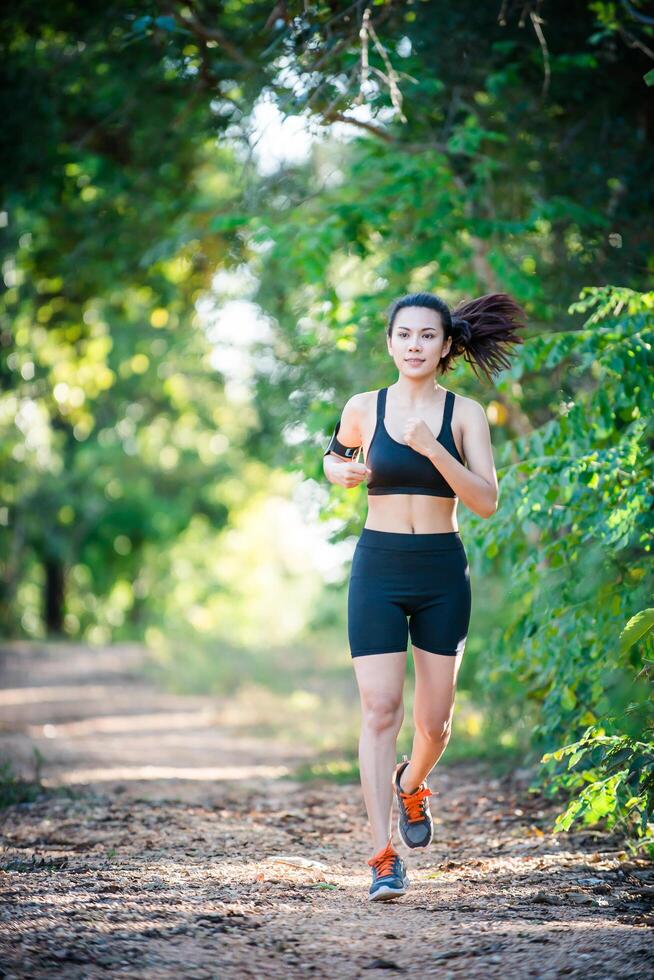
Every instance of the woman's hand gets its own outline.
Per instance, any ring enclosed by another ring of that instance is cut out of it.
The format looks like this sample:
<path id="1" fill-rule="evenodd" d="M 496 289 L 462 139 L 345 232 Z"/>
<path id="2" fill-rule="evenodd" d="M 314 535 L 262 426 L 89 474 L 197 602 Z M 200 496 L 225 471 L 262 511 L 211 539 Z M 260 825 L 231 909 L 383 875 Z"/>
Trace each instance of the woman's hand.
<path id="1" fill-rule="evenodd" d="M 354 488 L 367 479 L 372 472 L 370 468 L 363 463 L 339 461 L 330 469 L 329 477 L 331 482 L 340 484 L 348 489 Z"/>
<path id="2" fill-rule="evenodd" d="M 431 430 L 423 419 L 415 417 L 411 417 L 406 420 L 404 431 L 404 441 L 413 449 L 428 457 L 433 455 L 437 450 L 439 445 L 436 438 Z"/>

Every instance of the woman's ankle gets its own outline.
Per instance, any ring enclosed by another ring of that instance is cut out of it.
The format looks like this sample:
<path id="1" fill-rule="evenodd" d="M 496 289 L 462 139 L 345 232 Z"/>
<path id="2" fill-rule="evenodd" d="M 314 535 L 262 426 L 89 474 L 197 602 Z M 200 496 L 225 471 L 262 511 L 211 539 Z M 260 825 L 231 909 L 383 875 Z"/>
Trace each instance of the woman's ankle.
<path id="1" fill-rule="evenodd" d="M 390 846 L 394 851 L 395 849 L 392 843 L 392 832 L 385 839 L 379 838 L 373 838 L 373 847 L 372 856 L 375 856 L 385 849 Z M 375 841 L 382 841 L 379 843 L 375 843 Z"/>
<path id="2" fill-rule="evenodd" d="M 416 782 L 412 777 L 407 779 L 407 774 L 410 770 L 410 766 L 406 766 L 399 778 L 398 781 L 399 786 L 402 792 L 407 793 L 414 793 L 421 784 Z"/>

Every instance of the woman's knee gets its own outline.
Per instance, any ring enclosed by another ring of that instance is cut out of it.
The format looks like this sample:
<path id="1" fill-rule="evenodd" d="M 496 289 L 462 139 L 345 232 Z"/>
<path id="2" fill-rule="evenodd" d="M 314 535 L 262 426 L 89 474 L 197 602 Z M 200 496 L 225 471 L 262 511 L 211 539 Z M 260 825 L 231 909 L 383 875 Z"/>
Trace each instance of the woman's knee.
<path id="1" fill-rule="evenodd" d="M 362 697 L 362 706 L 363 722 L 368 729 L 378 734 L 394 730 L 399 731 L 404 717 L 404 708 L 402 696 L 381 692 L 369 692 Z"/>
<path id="2" fill-rule="evenodd" d="M 419 716 L 414 719 L 416 729 L 425 740 L 435 745 L 445 746 L 450 738 L 452 727 L 452 716 L 446 717 L 439 716 L 422 717 Z"/>

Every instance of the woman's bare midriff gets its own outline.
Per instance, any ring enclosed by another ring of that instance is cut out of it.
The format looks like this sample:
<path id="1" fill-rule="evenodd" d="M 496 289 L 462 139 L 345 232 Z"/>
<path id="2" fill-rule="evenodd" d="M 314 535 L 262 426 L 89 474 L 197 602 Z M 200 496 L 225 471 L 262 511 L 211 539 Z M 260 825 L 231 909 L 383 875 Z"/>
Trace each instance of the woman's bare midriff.
<path id="1" fill-rule="evenodd" d="M 368 496 L 368 511 L 364 527 L 375 530 L 402 533 L 439 533 L 453 531 L 458 531 L 457 514 L 457 498 L 438 497 L 422 494 L 389 494 Z"/>

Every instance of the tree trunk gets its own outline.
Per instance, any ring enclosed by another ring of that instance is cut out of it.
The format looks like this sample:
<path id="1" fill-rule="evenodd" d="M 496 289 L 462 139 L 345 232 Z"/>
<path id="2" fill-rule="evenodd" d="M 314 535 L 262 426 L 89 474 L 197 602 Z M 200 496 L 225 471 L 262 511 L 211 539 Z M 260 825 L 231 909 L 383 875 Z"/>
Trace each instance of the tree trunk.
<path id="1" fill-rule="evenodd" d="M 65 584 L 64 567 L 62 563 L 56 559 L 46 558 L 44 562 L 45 575 L 44 604 L 44 622 L 47 635 L 63 633 Z"/>

